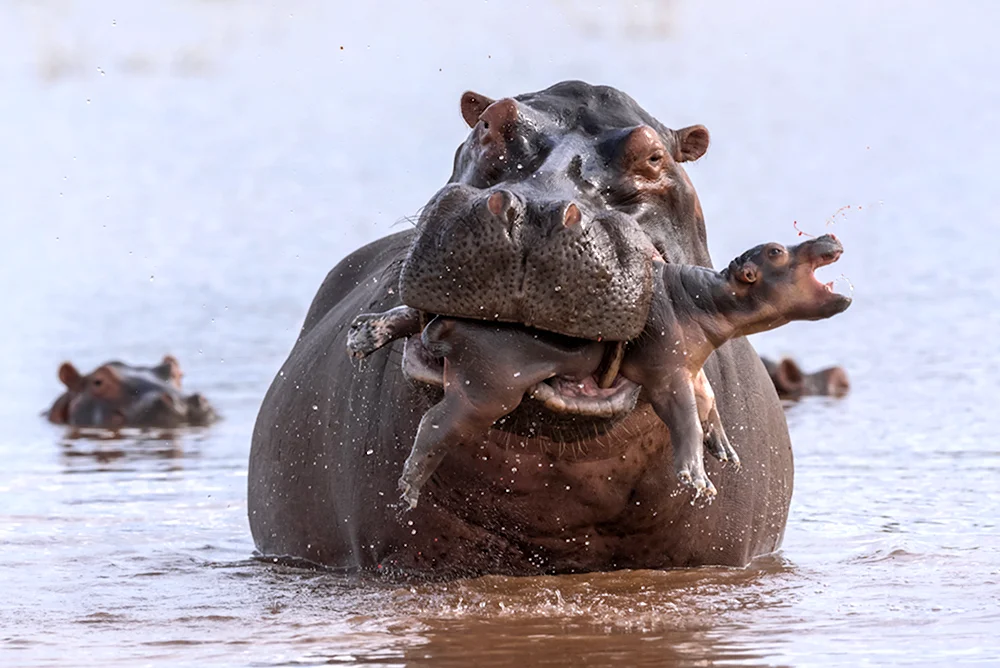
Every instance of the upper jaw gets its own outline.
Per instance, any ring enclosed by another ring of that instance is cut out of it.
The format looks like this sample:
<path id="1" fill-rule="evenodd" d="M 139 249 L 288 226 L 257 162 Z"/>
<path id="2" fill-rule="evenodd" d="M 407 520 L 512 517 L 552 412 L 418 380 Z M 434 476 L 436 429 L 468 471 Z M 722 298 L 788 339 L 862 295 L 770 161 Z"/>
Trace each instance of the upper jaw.
<path id="1" fill-rule="evenodd" d="M 826 292 L 821 317 L 829 317 L 847 309 L 852 302 L 851 297 L 837 293 L 833 289 L 834 281 L 824 283 L 817 278 L 814 272 L 820 268 L 838 262 L 844 250 L 840 241 L 833 235 L 824 235 L 800 244 L 798 251 L 808 254 L 802 261 L 808 265 L 811 278 L 816 284 L 818 289 Z"/>
<path id="2" fill-rule="evenodd" d="M 843 253 L 843 245 L 833 234 L 827 234 L 802 243 L 796 248 L 796 254 L 802 253 L 806 254 L 804 260 L 808 262 L 814 270 L 820 267 L 826 266 L 837 261 Z"/>

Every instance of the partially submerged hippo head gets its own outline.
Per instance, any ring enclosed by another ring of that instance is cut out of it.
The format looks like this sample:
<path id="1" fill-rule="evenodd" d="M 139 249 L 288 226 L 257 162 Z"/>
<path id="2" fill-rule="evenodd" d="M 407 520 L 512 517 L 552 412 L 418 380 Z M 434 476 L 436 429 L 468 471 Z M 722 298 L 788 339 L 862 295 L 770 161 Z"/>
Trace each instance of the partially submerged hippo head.
<path id="1" fill-rule="evenodd" d="M 639 107 L 633 99 L 616 89 L 570 80 L 541 91 L 496 101 L 469 91 L 461 99 L 462 115 L 473 131 L 457 152 L 450 181 L 426 205 L 399 280 L 403 303 L 433 314 L 510 322 L 580 338 L 599 340 L 628 340 L 641 333 L 650 302 L 652 262 L 657 255 L 674 262 L 708 264 L 703 217 L 697 196 L 680 163 L 698 158 L 708 149 L 709 132 L 700 124 L 679 130 L 668 129 Z"/>
<path id="2" fill-rule="evenodd" d="M 784 358 L 779 361 L 761 358 L 780 399 L 796 401 L 805 396 L 819 396 L 844 397 L 850 390 L 850 382 L 844 368 L 839 366 L 828 367 L 808 374 L 792 358 Z"/>
<path id="3" fill-rule="evenodd" d="M 128 427 L 145 428 L 172 428 L 184 426 L 204 426 L 216 420 L 217 416 L 213 408 L 201 394 L 184 395 L 181 390 L 182 371 L 176 359 L 167 354 L 158 366 L 146 367 L 132 366 L 119 361 L 106 362 L 87 375 L 83 375 L 69 362 L 62 363 L 57 374 L 67 389 L 54 403 L 46 415 L 51 423 L 76 427 L 115 430 Z"/>

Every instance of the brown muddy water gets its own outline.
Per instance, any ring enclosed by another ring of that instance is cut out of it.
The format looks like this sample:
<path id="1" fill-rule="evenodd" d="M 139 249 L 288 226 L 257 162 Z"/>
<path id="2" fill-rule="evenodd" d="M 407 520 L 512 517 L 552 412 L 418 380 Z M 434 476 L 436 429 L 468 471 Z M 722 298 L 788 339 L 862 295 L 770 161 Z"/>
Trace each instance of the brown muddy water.
<path id="1" fill-rule="evenodd" d="M 995 37 L 1000 8 L 988 2 L 607 2 L 594 6 L 566 1 L 394 3 L 111 2 L 0 0 L 0 313 L 0 462 L 0 665 L 86 665 L 302 666 L 307 665 L 995 665 L 1000 663 L 1000 451 L 995 403 L 1000 388 L 997 157 L 1000 153 L 1000 47 Z M 327 270 L 345 254 L 405 222 L 447 178 L 454 148 L 465 136 L 457 99 L 468 87 L 496 97 L 537 89 L 568 77 L 617 85 L 672 127 L 704 122 L 713 133 L 713 147 L 689 172 L 701 195 L 716 264 L 764 240 L 795 242 L 794 220 L 806 233 L 836 232 L 848 250 L 837 267 L 855 286 L 855 306 L 829 322 L 797 324 L 753 339 L 762 353 L 793 353 L 808 368 L 841 362 L 851 374 L 854 390 L 844 401 L 809 400 L 787 410 L 796 456 L 796 489 L 782 551 L 741 568 L 514 579 L 496 577 L 406 588 L 256 563 L 245 515 L 246 469 L 251 427 L 264 391 L 292 344 L 309 302 Z M 72 440 L 37 416 L 59 391 L 55 370 L 64 358 L 88 369 L 109 358 L 152 363 L 168 351 L 182 360 L 186 386 L 209 395 L 227 419 L 204 431 L 108 441 Z"/>

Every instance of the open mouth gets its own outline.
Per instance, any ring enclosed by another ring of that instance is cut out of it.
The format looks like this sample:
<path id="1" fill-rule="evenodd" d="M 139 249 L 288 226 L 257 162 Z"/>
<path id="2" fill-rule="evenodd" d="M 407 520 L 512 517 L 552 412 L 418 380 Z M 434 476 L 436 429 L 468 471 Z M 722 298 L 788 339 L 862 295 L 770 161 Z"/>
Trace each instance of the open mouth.
<path id="1" fill-rule="evenodd" d="M 839 241 L 832 235 L 825 235 L 810 242 L 810 273 L 818 288 L 841 299 L 850 301 L 850 297 L 837 293 L 834 288 L 835 281 L 823 282 L 815 275 L 816 270 L 837 262 L 843 253 L 843 248 Z"/>
<path id="2" fill-rule="evenodd" d="M 831 250 L 816 257 L 812 264 L 813 277 L 826 291 L 834 293 L 834 281 L 824 283 L 815 275 L 815 271 L 820 268 L 835 263 L 840 257 L 843 250 Z"/>
<path id="3" fill-rule="evenodd" d="M 547 409 L 555 413 L 605 418 L 615 418 L 629 413 L 635 406 L 642 387 L 617 373 L 621 358 L 621 343 L 609 342 L 605 355 L 605 361 L 597 372 L 582 380 L 573 380 L 559 376 L 537 383 L 526 391 L 525 397 L 540 403 Z M 423 345 L 420 334 L 414 334 L 404 341 L 402 368 L 404 375 L 413 380 L 443 388 L 444 361 Z"/>

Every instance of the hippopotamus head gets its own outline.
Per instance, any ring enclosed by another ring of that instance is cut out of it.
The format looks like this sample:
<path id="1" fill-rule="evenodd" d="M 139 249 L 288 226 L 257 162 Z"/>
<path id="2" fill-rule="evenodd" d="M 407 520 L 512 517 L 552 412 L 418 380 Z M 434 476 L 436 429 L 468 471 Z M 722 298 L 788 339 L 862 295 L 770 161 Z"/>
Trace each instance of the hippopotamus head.
<path id="1" fill-rule="evenodd" d="M 844 397 L 850 390 L 850 382 L 844 368 L 840 366 L 828 367 L 812 373 L 805 373 L 793 359 L 784 358 L 777 362 L 767 358 L 761 358 L 780 399 L 795 401 L 805 396 L 821 396 Z"/>
<path id="2" fill-rule="evenodd" d="M 623 341 L 636 337 L 644 327 L 651 298 L 652 260 L 709 265 L 702 211 L 694 189 L 681 164 L 703 156 L 709 144 L 709 132 L 700 124 L 673 131 L 645 112 L 632 98 L 613 88 L 569 80 L 542 91 L 496 100 L 468 91 L 461 99 L 461 112 L 472 131 L 457 151 L 450 182 L 433 196 L 424 209 L 400 276 L 400 296 L 405 304 L 432 314 L 509 322 L 590 340 Z"/>
<path id="3" fill-rule="evenodd" d="M 733 260 L 725 272 L 728 288 L 739 301 L 742 310 L 755 321 L 755 325 L 742 330 L 743 335 L 766 330 L 794 320 L 818 320 L 831 317 L 846 310 L 852 302 L 850 297 L 834 292 L 833 282 L 821 283 L 814 274 L 815 269 L 836 262 L 843 252 L 843 247 L 834 235 L 824 235 L 787 248 L 777 243 L 769 243 L 756 246 Z M 740 314 L 727 314 L 731 319 Z"/>
<path id="4" fill-rule="evenodd" d="M 67 389 L 54 403 L 46 414 L 50 422 L 77 427 L 115 430 L 128 427 L 149 428 L 171 428 L 189 425 L 194 426 L 206 425 L 218 418 L 214 409 L 201 394 L 184 395 L 181 390 L 182 371 L 176 359 L 168 354 L 159 365 L 148 367 L 132 366 L 119 361 L 106 362 L 87 375 L 83 375 L 69 362 L 62 363 L 57 374 Z"/>

